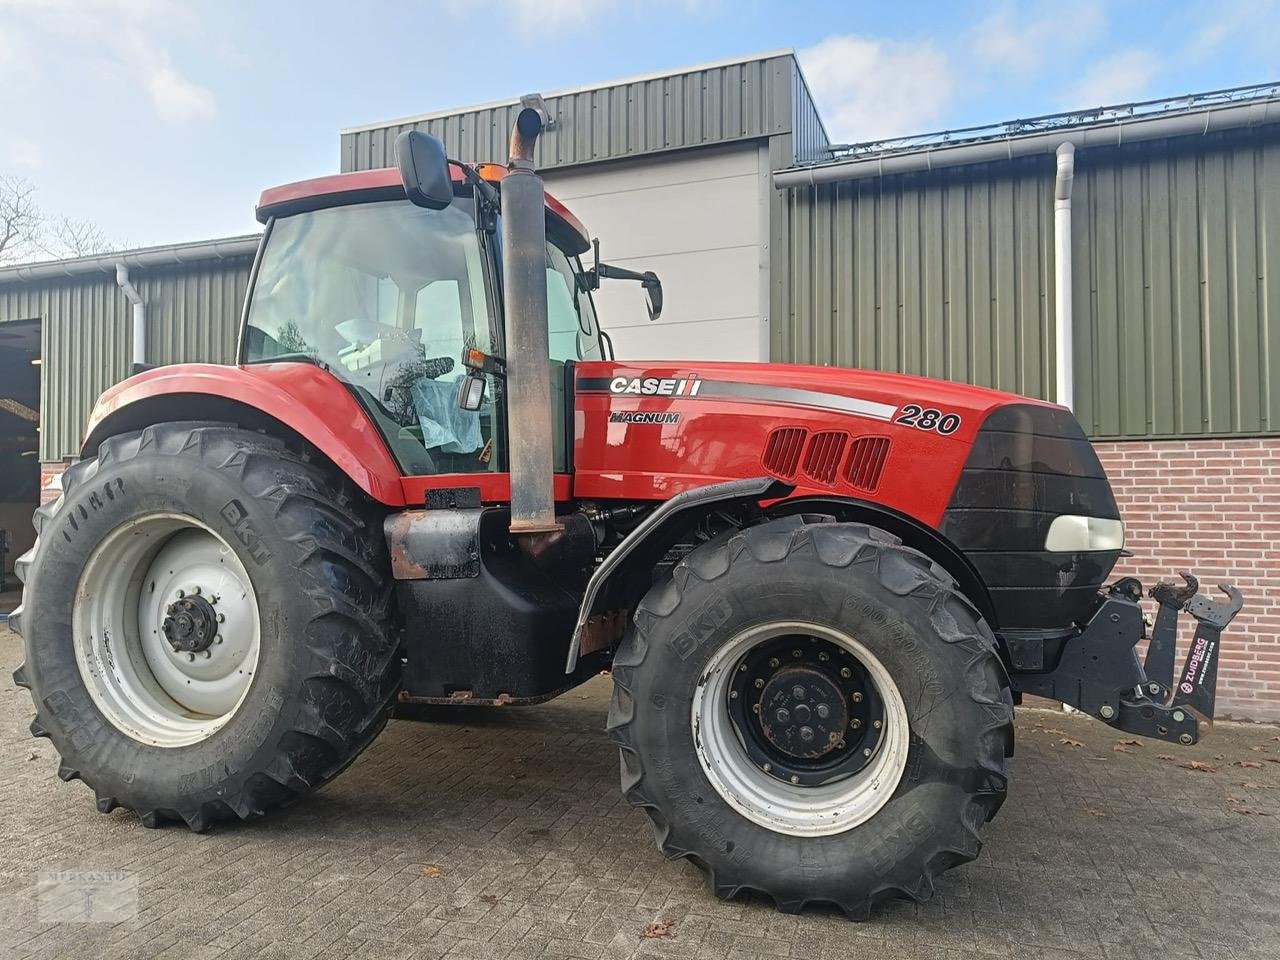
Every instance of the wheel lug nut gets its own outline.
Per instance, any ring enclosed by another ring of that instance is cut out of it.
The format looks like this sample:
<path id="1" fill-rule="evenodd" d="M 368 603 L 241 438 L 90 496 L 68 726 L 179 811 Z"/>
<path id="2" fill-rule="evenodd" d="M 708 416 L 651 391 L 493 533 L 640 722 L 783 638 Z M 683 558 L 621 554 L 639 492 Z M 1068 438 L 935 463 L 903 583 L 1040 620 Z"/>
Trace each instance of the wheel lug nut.
<path id="1" fill-rule="evenodd" d="M 852 702 L 857 703 L 861 703 L 864 698 L 862 692 L 858 691 L 854 691 L 851 696 Z"/>
<path id="2" fill-rule="evenodd" d="M 850 725 L 851 729 L 857 730 L 861 728 L 862 724 L 861 720 L 857 718 L 851 719 Z"/>
<path id="3" fill-rule="evenodd" d="M 799 649 L 793 649 L 792 654 L 793 658 L 800 658 L 802 655 L 802 651 Z"/>
<path id="4" fill-rule="evenodd" d="M 790 712 L 785 708 L 780 708 L 776 714 L 777 721 L 780 723 L 787 723 L 790 718 Z"/>
<path id="5" fill-rule="evenodd" d="M 837 743 L 839 740 L 839 734 L 835 732 L 831 732 L 828 737 L 828 741 L 832 743 Z"/>
<path id="6" fill-rule="evenodd" d="M 779 660 L 776 658 L 770 658 L 767 665 L 771 668 L 777 668 L 779 665 Z"/>
<path id="7" fill-rule="evenodd" d="M 225 615 L 221 613 L 216 614 L 216 619 L 219 624 L 225 622 Z"/>
<path id="8" fill-rule="evenodd" d="M 793 686 L 792 694 L 795 699 L 802 699 L 807 695 L 804 687 L 799 685 Z"/>
<path id="9" fill-rule="evenodd" d="M 845 679 L 849 679 L 851 676 L 851 670 L 847 667 L 842 667 L 840 670 L 840 674 L 841 678 Z"/>
<path id="10" fill-rule="evenodd" d="M 210 659 L 212 655 L 211 651 L 206 649 L 203 653 L 204 659 Z"/>
<path id="11" fill-rule="evenodd" d="M 760 689 L 764 687 L 765 684 L 763 679 L 758 678 L 754 681 L 754 685 L 756 689 Z"/>
<path id="12" fill-rule="evenodd" d="M 186 594 L 184 590 L 180 589 L 177 592 L 177 598 L 181 599 L 185 598 Z"/>
<path id="13" fill-rule="evenodd" d="M 758 714 L 760 711 L 760 706 L 758 703 L 752 705 L 752 711 Z"/>
<path id="14" fill-rule="evenodd" d="M 197 596 L 201 595 L 201 588 L 197 585 L 198 586 L 193 586 L 191 591 L 192 595 Z"/>
<path id="15" fill-rule="evenodd" d="M 790 778 L 790 782 L 793 784 L 799 784 L 799 777 L 796 775 L 792 775 Z"/>
<path id="16" fill-rule="evenodd" d="M 746 672 L 747 668 L 747 666 L 744 662 L 739 668 L 740 672 Z"/>
<path id="17" fill-rule="evenodd" d="M 882 727 L 882 721 L 876 719 L 873 723 L 873 728 L 879 731 Z"/>
<path id="18" fill-rule="evenodd" d="M 189 662 L 194 662 L 195 658 L 195 657 L 194 653 L 188 653 L 188 658 Z"/>
<path id="19" fill-rule="evenodd" d="M 764 763 L 763 768 L 764 772 L 769 773 L 772 769 L 771 763 Z"/>
<path id="20" fill-rule="evenodd" d="M 872 752 L 870 748 L 864 748 L 863 753 L 864 757 L 870 758 Z"/>
<path id="21" fill-rule="evenodd" d="M 830 709 L 827 704 L 823 703 L 816 706 L 816 713 L 820 719 L 827 719 L 830 713 Z"/>
<path id="22" fill-rule="evenodd" d="M 803 726 L 799 731 L 801 739 L 806 742 L 811 742 L 814 738 L 814 731 L 809 726 Z"/>
<path id="23" fill-rule="evenodd" d="M 221 644 L 223 641 L 223 637 L 219 635 L 214 638 L 214 644 Z M 736 691 L 733 695 L 736 696 Z"/>
<path id="24" fill-rule="evenodd" d="M 825 662 L 829 661 L 830 657 L 828 653 L 823 651 L 818 654 L 818 658 L 820 662 Z"/>
<path id="25" fill-rule="evenodd" d="M 730 699 L 738 699 L 739 695 L 738 691 L 735 690 L 730 692 Z"/>

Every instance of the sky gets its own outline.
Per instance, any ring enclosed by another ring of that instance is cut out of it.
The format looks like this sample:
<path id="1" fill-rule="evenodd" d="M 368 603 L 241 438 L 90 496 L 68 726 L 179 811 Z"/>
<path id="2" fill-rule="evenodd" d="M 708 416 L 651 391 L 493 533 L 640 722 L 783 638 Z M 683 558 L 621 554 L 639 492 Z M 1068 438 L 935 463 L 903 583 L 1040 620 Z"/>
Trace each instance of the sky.
<path id="1" fill-rule="evenodd" d="M 1280 79 L 1280 0 L 1213 0 L 1029 2 L 784 2 L 780 0 L 510 0 L 413 2 L 92 0 L 0 0 L 0 172 L 32 181 L 48 214 L 92 220 L 120 245 L 141 246 L 254 232 L 253 204 L 265 186 L 338 171 L 340 128 L 785 48 L 795 49 L 833 141 L 860 141 Z"/>

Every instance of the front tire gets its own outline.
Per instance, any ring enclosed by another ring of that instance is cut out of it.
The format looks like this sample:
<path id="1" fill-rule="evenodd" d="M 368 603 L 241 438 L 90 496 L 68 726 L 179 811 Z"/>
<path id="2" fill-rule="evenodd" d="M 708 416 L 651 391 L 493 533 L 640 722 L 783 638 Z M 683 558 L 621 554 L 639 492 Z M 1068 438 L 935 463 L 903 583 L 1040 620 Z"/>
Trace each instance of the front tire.
<path id="1" fill-rule="evenodd" d="M 400 662 L 389 620 L 389 563 L 377 516 L 344 480 L 273 438 L 215 423 L 165 423 L 103 441 L 98 457 L 75 464 L 64 474 L 62 499 L 36 511 L 37 543 L 17 566 L 25 585 L 22 605 L 9 622 L 23 637 L 26 659 L 13 678 L 30 689 L 37 710 L 31 733 L 50 738 L 61 755 L 60 778 L 82 780 L 95 791 L 99 811 L 132 808 L 148 827 L 175 819 L 200 832 L 220 819 L 253 817 L 309 794 L 345 769 L 384 726 L 398 682 Z"/>
<path id="2" fill-rule="evenodd" d="M 651 817 L 660 850 L 669 858 L 686 857 L 706 871 L 715 894 L 725 899 L 753 889 L 792 913 L 811 903 L 833 903 L 853 919 L 865 918 L 876 903 L 897 896 L 926 900 L 940 872 L 974 858 L 980 850 L 979 827 L 996 813 L 1006 794 L 1008 756 L 1012 751 L 1012 709 L 1006 679 L 989 629 L 946 572 L 884 531 L 856 524 L 813 523 L 796 516 L 749 528 L 697 548 L 642 600 L 616 659 L 608 730 L 620 749 L 623 794 Z"/>

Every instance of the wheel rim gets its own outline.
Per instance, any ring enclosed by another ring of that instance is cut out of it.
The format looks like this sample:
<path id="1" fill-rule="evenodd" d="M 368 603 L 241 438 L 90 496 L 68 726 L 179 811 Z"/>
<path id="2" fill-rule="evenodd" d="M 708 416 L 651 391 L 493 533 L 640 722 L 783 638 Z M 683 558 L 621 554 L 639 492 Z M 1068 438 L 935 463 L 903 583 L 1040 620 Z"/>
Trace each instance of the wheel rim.
<path id="1" fill-rule="evenodd" d="M 716 652 L 699 680 L 692 707 L 693 738 L 701 767 L 718 794 L 744 817 L 775 832 L 796 836 L 826 836 L 848 831 L 873 817 L 893 794 L 905 768 L 909 744 L 909 723 L 902 695 L 881 660 L 854 637 L 823 625 L 800 621 L 777 621 L 748 628 L 733 637 Z"/>
<path id="2" fill-rule="evenodd" d="M 222 538 L 196 519 L 174 513 L 139 518 L 116 529 L 96 548 L 82 572 L 73 605 L 72 622 L 77 664 L 87 689 L 100 711 L 116 728 L 140 742 L 163 747 L 183 747 L 209 738 L 235 714 L 248 694 L 260 657 L 260 625 L 256 596 L 244 565 Z"/>

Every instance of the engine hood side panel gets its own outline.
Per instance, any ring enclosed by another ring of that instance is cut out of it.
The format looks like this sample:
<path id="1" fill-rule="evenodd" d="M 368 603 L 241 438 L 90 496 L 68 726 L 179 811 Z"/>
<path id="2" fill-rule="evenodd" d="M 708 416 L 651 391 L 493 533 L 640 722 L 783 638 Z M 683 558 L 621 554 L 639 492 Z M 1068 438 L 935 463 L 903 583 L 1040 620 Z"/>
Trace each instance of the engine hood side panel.
<path id="1" fill-rule="evenodd" d="M 1030 401 L 1010 394 L 949 382 L 876 372 L 776 364 L 593 361 L 576 364 L 574 495 L 581 498 L 626 499 L 666 499 L 684 490 L 717 482 L 770 474 L 795 485 L 795 496 L 835 494 L 884 504 L 936 528 L 940 524 L 982 424 L 994 409 Z"/>

